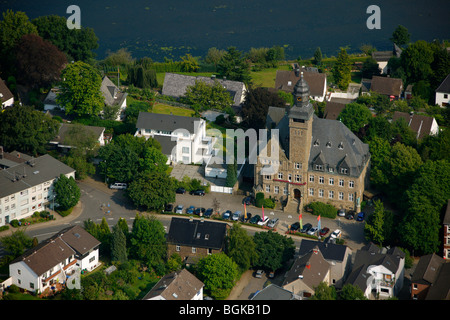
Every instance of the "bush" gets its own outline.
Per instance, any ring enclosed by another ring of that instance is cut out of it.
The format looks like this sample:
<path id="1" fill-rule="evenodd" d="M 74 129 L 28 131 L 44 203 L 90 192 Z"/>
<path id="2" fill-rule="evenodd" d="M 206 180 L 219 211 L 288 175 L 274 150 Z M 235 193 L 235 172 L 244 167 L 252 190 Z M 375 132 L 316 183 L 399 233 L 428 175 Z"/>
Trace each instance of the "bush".
<path id="1" fill-rule="evenodd" d="M 259 191 L 256 195 L 255 200 L 255 206 L 261 208 L 264 204 L 264 193 L 260 192 Z"/>
<path id="2" fill-rule="evenodd" d="M 325 217 L 333 219 L 335 219 L 337 214 L 337 210 L 334 206 L 320 202 L 313 202 L 308 205 L 311 210 L 312 210 L 314 215 L 320 215 L 321 217 Z"/>
<path id="3" fill-rule="evenodd" d="M 10 222 L 11 226 L 16 227 L 20 226 L 19 225 L 19 221 L 16 219 L 15 219 Z"/>
<path id="4" fill-rule="evenodd" d="M 9 230 L 9 226 L 7 225 L 3 225 L 5 226 L 0 227 L 0 232 L 3 231 Z"/>
<path id="5" fill-rule="evenodd" d="M 272 209 L 275 207 L 275 203 L 271 198 L 267 198 L 265 199 L 264 200 L 264 207 Z"/>

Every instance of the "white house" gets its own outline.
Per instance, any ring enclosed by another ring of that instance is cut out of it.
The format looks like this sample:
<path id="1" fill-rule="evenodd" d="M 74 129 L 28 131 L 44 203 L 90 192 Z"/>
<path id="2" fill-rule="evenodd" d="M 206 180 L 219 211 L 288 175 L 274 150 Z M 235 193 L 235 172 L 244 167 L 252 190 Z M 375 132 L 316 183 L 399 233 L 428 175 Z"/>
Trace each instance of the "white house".
<path id="1" fill-rule="evenodd" d="M 136 125 L 137 129 L 135 136 L 148 138 L 151 137 L 160 142 L 162 149 L 162 153 L 166 155 L 169 163 L 176 162 L 182 162 L 187 164 L 194 163 L 201 163 L 206 162 L 213 152 L 214 138 L 206 135 L 206 121 L 200 118 L 152 113 L 144 112 L 140 112 L 138 118 Z"/>
<path id="2" fill-rule="evenodd" d="M 75 170 L 47 154 L 36 158 L 29 157 L 27 161 L 14 164 L 4 170 L 0 170 L 0 226 L 6 225 L 15 219 L 27 218 L 37 211 L 41 211 L 45 209 L 45 205 L 51 203 L 55 195 L 53 192 L 53 184 L 62 173 L 68 177 L 75 177 Z"/>
<path id="3" fill-rule="evenodd" d="M 435 91 L 435 103 L 441 107 L 445 107 L 449 105 L 450 101 L 450 73 L 443 81 Z"/>
<path id="4" fill-rule="evenodd" d="M 112 106 L 118 106 L 119 108 L 116 120 L 123 120 L 125 116 L 125 110 L 127 106 L 127 100 L 126 100 L 128 93 L 120 91 L 118 87 L 106 76 L 103 78 L 100 90 L 104 98 L 105 105 Z"/>
<path id="5" fill-rule="evenodd" d="M 73 226 L 63 230 L 32 248 L 28 250 L 22 255 L 13 260 L 9 266 L 10 276 L 12 280 L 11 283 L 23 289 L 41 294 L 51 290 L 58 290 L 69 282 L 75 286 L 77 281 L 73 278 L 80 275 L 82 270 L 90 271 L 99 265 L 98 254 L 99 241 L 79 226 Z"/>
<path id="6" fill-rule="evenodd" d="M 0 93 L 1 109 L 3 109 L 7 107 L 13 106 L 14 102 L 14 96 L 6 85 L 4 81 L 0 78 Z"/>
<path id="7" fill-rule="evenodd" d="M 176 271 L 164 276 L 144 297 L 143 300 L 170 300 L 174 301 L 181 300 L 203 300 L 203 290 L 204 284 L 190 272 L 183 268 L 181 271 Z"/>

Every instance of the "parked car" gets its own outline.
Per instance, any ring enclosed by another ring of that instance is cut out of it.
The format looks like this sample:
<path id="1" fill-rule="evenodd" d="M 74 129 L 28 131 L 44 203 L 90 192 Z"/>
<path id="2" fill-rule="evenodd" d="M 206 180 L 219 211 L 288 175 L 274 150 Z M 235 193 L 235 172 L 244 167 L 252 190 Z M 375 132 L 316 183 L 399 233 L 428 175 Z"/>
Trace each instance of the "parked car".
<path id="1" fill-rule="evenodd" d="M 319 232 L 320 237 L 321 236 L 325 236 L 329 231 L 329 228 L 327 227 L 322 228 Z"/>
<path id="2" fill-rule="evenodd" d="M 268 223 L 268 227 L 273 228 L 278 224 L 279 220 L 278 218 L 275 218 L 271 219 Z"/>
<path id="3" fill-rule="evenodd" d="M 268 218 L 270 217 L 265 216 L 263 220 L 262 217 L 260 221 L 259 220 L 257 224 L 261 226 L 263 226 L 267 224 L 270 219 Z"/>
<path id="4" fill-rule="evenodd" d="M 271 271 L 269 274 L 269 278 L 274 278 L 275 276 L 275 271 Z"/>
<path id="5" fill-rule="evenodd" d="M 213 209 L 211 208 L 209 208 L 205 211 L 204 216 L 204 217 L 208 217 L 207 218 L 211 217 L 213 213 Z"/>
<path id="6" fill-rule="evenodd" d="M 307 231 L 308 236 L 309 235 L 314 235 L 319 230 L 318 227 L 313 227 L 311 228 Z"/>
<path id="7" fill-rule="evenodd" d="M 224 212 L 222 216 L 223 219 L 230 219 L 232 212 L 229 210 L 228 210 Z"/>
<path id="8" fill-rule="evenodd" d="M 345 217 L 346 214 L 344 209 L 339 209 L 338 212 L 338 216 Z"/>
<path id="9" fill-rule="evenodd" d="M 258 278 L 262 278 L 262 276 L 264 273 L 264 271 L 262 270 L 257 270 L 255 274 L 255 277 Z"/>
<path id="10" fill-rule="evenodd" d="M 243 204 L 247 205 L 251 205 L 252 203 L 252 197 L 248 196 L 244 198 L 242 202 Z"/>
<path id="11" fill-rule="evenodd" d="M 177 194 L 185 194 L 186 191 L 185 188 L 179 187 L 181 188 L 177 188 L 176 191 Z"/>
<path id="12" fill-rule="evenodd" d="M 298 222 L 293 223 L 290 227 L 291 232 L 292 231 L 296 231 L 300 229 L 300 223 Z"/>
<path id="13" fill-rule="evenodd" d="M 312 225 L 309 223 L 306 224 L 302 226 L 304 227 L 299 231 L 302 233 L 307 233 L 309 230 L 310 229 L 312 228 Z"/>
<path id="14" fill-rule="evenodd" d="M 243 222 L 248 222 L 250 221 L 252 217 L 252 213 L 247 212 L 246 215 L 248 217 L 245 217 L 245 214 L 242 215 L 241 220 Z"/>
<path id="15" fill-rule="evenodd" d="M 359 221 L 363 221 L 365 216 L 365 213 L 364 212 L 360 212 L 360 214 L 359 212 L 356 220 Z"/>
<path id="16" fill-rule="evenodd" d="M 351 220 L 355 219 L 354 218 L 354 215 L 350 213 L 349 212 L 346 216 L 346 219 Z"/>
<path id="17" fill-rule="evenodd" d="M 186 209 L 186 214 L 194 214 L 195 207 L 193 206 L 191 206 Z"/>
<path id="18" fill-rule="evenodd" d="M 233 221 L 238 221 L 241 215 L 241 211 L 237 211 L 233 213 L 232 218 Z"/>
<path id="19" fill-rule="evenodd" d="M 171 204 L 167 204 L 166 206 L 165 204 L 164 212 L 172 212 L 173 210 L 173 205 Z"/>
<path id="20" fill-rule="evenodd" d="M 194 190 L 189 193 L 192 195 L 204 196 L 205 195 L 205 191 L 200 189 L 198 190 Z"/>
<path id="21" fill-rule="evenodd" d="M 331 234 L 331 238 L 334 239 L 335 239 L 341 236 L 341 231 L 338 229 L 337 229 Z"/>
<path id="22" fill-rule="evenodd" d="M 183 212 L 184 205 L 183 207 L 183 205 L 177 205 L 177 207 L 175 209 L 175 213 L 180 214 L 184 213 Z"/>
<path id="23" fill-rule="evenodd" d="M 257 224 L 261 219 L 262 218 L 258 215 L 253 216 L 250 220 L 250 223 L 255 224 Z"/>
<path id="24" fill-rule="evenodd" d="M 109 188 L 112 189 L 122 189 L 122 190 L 127 188 L 127 184 L 126 183 L 122 183 L 116 182 L 117 183 L 110 184 Z"/>
<path id="25" fill-rule="evenodd" d="M 206 211 L 205 208 L 198 207 L 200 208 L 196 208 L 194 211 L 194 214 L 199 215 L 197 216 L 202 216 L 205 211 Z"/>

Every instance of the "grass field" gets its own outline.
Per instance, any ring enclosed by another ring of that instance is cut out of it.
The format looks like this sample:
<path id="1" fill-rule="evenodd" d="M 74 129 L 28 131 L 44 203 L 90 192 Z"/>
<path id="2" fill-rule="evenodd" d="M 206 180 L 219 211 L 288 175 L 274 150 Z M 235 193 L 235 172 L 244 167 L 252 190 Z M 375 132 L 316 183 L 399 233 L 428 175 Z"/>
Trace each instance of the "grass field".
<path id="1" fill-rule="evenodd" d="M 173 106 L 167 105 L 161 103 L 155 102 L 154 107 L 153 105 L 152 111 L 153 113 L 166 114 L 170 114 L 182 116 L 192 116 L 194 115 L 194 111 L 190 109 L 187 109 Z"/>

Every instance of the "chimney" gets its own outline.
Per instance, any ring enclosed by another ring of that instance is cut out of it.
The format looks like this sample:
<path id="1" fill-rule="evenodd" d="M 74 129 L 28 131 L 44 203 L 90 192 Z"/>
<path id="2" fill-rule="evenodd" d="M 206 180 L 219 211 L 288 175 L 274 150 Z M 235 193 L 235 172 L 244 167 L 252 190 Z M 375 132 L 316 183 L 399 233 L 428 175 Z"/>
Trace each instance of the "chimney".
<path id="1" fill-rule="evenodd" d="M 297 78 L 298 76 L 299 78 L 300 72 L 299 68 L 296 68 L 295 71 L 295 75 Z"/>

